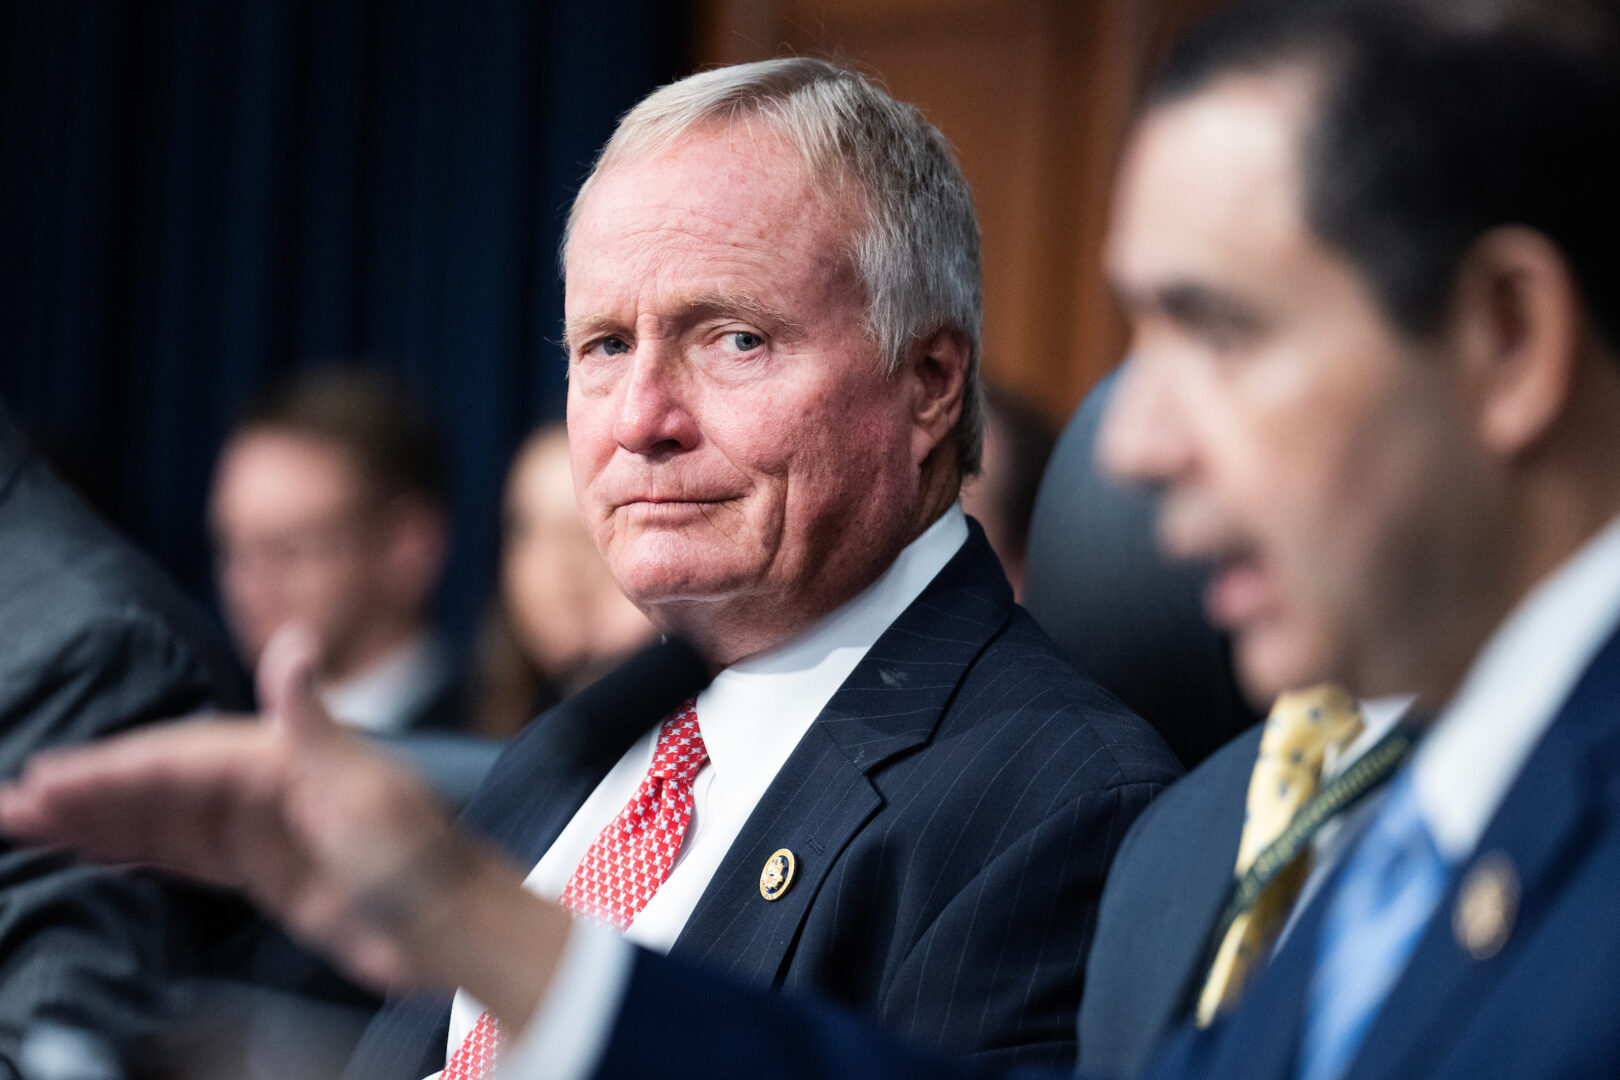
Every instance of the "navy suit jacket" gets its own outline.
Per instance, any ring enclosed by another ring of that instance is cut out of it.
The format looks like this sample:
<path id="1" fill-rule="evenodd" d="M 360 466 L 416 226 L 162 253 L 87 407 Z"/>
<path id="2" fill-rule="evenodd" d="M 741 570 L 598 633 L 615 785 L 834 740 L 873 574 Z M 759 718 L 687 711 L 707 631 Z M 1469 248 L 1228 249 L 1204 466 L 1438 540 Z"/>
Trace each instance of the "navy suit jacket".
<path id="1" fill-rule="evenodd" d="M 1405 969 L 1373 1023 L 1343 1080 L 1386 1078 L 1448 1080 L 1610 1077 L 1620 1074 L 1620 634 L 1600 651 L 1517 778 L 1468 863 L 1458 869 Z M 699 1075 L 721 1079 L 757 1075 L 762 1060 L 778 1078 L 967 1077 L 985 1072 L 881 1037 L 839 1010 L 750 995 L 699 972 L 640 954 L 599 1075 L 605 1078 Z M 1304 1001 L 1324 903 L 1315 902 L 1230 1016 L 1204 1032 L 1184 1032 L 1146 1074 L 1155 1080 L 1293 1080 Z M 1512 867 L 1517 886 L 1509 930 L 1499 951 L 1479 959 L 1460 945 L 1454 919 L 1466 882 L 1484 861 Z M 657 1040 L 683 1038 L 696 1065 L 687 1072 L 658 1058 Z M 1178 872 L 1172 863 L 1161 870 L 1167 878 Z"/>
<path id="2" fill-rule="evenodd" d="M 982 533 L 975 525 L 968 543 L 878 641 L 829 702 L 776 777 L 734 843 L 673 948 L 672 956 L 751 987 L 828 995 L 898 1034 L 998 1062 L 1060 1064 L 1073 1061 L 1073 1018 L 1103 875 L 1130 821 L 1180 769 L 1160 738 L 1113 698 L 1078 674 L 1013 598 Z M 468 810 L 468 820 L 506 848 L 520 865 L 534 865 L 625 747 L 703 683 L 701 670 L 680 675 L 670 645 L 640 661 L 664 667 L 653 678 L 633 666 L 544 716 L 516 739 Z M 384 1011 L 363 1042 L 349 1073 L 365 1077 L 416 1078 L 443 1066 L 448 1003 L 402 1000 Z M 768 856 L 785 846 L 798 857 L 797 879 L 776 903 L 763 900 L 757 884 Z"/>
<path id="3" fill-rule="evenodd" d="M 1188 1022 L 1207 969 L 1211 936 L 1232 888 L 1250 778 L 1263 729 L 1261 724 L 1231 740 L 1147 808 L 1128 832 L 1110 871 L 1101 902 L 1097 928 L 1087 962 L 1086 991 L 1079 1013 L 1079 1059 L 1083 1072 L 1122 1079 L 1140 1074 L 1165 1039 Z"/>

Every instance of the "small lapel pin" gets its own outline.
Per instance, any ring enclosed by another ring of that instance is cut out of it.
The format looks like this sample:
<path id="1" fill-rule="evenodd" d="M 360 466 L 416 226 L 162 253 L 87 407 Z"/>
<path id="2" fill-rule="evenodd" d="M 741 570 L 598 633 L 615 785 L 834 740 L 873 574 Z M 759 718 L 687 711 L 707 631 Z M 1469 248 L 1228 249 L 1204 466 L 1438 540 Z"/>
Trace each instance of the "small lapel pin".
<path id="1" fill-rule="evenodd" d="M 783 848 L 773 853 L 767 860 L 760 876 L 759 887 L 761 896 L 768 901 L 775 901 L 785 894 L 793 882 L 796 871 L 796 858 L 790 850 Z"/>
<path id="2" fill-rule="evenodd" d="M 1503 852 L 1494 852 L 1481 857 L 1469 871 L 1461 885 L 1453 920 L 1454 933 L 1459 944 L 1475 959 L 1484 960 L 1496 954 L 1507 940 L 1516 918 L 1519 898 L 1519 884 L 1517 872 L 1508 857 Z"/>

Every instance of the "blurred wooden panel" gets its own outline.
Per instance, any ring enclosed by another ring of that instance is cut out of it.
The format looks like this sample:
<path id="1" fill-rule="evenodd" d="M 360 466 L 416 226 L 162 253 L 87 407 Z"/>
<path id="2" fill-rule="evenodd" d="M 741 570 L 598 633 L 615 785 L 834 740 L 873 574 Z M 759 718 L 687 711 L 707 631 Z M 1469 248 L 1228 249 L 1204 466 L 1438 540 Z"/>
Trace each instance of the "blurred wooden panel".
<path id="1" fill-rule="evenodd" d="M 1206 0 L 700 0 L 696 38 L 700 66 L 796 53 L 826 56 L 876 76 L 896 97 L 917 103 L 951 140 L 974 191 L 980 211 L 985 281 L 985 361 L 987 374 L 1063 421 L 1093 383 L 1119 360 L 1125 337 L 1101 273 L 1100 254 L 1114 163 L 1141 69 L 1166 28 Z"/>

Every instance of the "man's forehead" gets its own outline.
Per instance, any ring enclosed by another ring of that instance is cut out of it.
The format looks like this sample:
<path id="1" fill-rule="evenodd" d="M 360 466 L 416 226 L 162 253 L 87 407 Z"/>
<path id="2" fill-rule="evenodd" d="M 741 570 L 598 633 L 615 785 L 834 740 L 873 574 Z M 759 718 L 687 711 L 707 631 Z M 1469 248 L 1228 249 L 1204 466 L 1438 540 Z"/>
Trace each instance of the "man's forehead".
<path id="1" fill-rule="evenodd" d="M 1151 109 L 1137 124 L 1128 143 L 1120 170 L 1106 252 L 1109 276 L 1127 302 L 1139 291 L 1161 288 L 1168 279 L 1202 279 L 1228 271 L 1232 257 L 1262 253 L 1305 238 L 1298 152 L 1310 105 L 1310 83 L 1302 76 L 1275 74 L 1224 76 L 1198 92 Z"/>
<path id="2" fill-rule="evenodd" d="M 316 471 L 358 478 L 361 472 L 361 463 L 354 450 L 335 439 L 301 429 L 272 425 L 253 425 L 234 433 L 227 443 L 223 457 L 238 465 L 245 463 L 254 467 L 253 471 L 272 471 L 290 469 L 297 471 Z"/>
<path id="3" fill-rule="evenodd" d="M 828 289 L 844 290 L 852 281 L 850 236 L 859 221 L 847 204 L 813 186 L 796 151 L 778 136 L 761 137 L 730 129 L 693 132 L 662 151 L 627 161 L 598 176 L 582 205 L 567 252 L 565 281 L 570 337 L 578 324 L 599 317 L 620 318 L 624 304 L 656 299 L 657 306 L 692 313 L 705 306 L 747 316 L 753 308 L 774 309 L 773 323 L 792 323 L 798 316 L 780 293 L 792 291 L 800 302 Z"/>
<path id="4" fill-rule="evenodd" d="M 593 178 L 575 227 L 609 235 L 663 228 L 704 229 L 707 225 L 739 231 L 800 212 L 806 204 L 828 201 L 809 176 L 800 154 L 781 136 L 760 123 L 739 122 L 719 127 L 708 126 L 692 129 L 663 146 L 623 158 Z"/>
<path id="5" fill-rule="evenodd" d="M 211 496 L 211 509 L 216 519 L 246 522 L 286 520 L 289 514 L 320 514 L 351 505 L 362 496 L 363 479 L 359 465 L 344 447 L 294 433 L 269 430 L 244 432 L 228 449 L 217 485 Z"/>

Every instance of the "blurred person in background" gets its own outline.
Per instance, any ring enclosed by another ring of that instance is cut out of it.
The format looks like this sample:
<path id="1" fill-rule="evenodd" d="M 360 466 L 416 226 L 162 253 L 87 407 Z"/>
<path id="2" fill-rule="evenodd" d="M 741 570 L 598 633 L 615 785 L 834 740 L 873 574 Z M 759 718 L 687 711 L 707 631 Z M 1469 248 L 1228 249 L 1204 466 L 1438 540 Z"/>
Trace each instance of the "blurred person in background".
<path id="1" fill-rule="evenodd" d="M 1056 441 L 1056 428 L 1024 398 L 1003 388 L 987 384 L 985 396 L 985 421 L 982 472 L 963 485 L 962 500 L 964 511 L 981 523 L 1002 564 L 1015 595 L 1022 602 L 1024 573 L 1032 515 L 1042 477 Z"/>
<path id="2" fill-rule="evenodd" d="M 575 501 L 565 424 L 556 421 L 533 430 L 515 454 L 507 480 L 503 518 L 500 595 L 480 634 L 477 662 L 479 688 L 476 723 L 479 733 L 498 736 L 512 735 L 530 719 L 605 674 L 654 637 L 654 626 L 619 590 L 595 546 Z"/>
<path id="3" fill-rule="evenodd" d="M 432 629 L 430 606 L 446 561 L 449 542 L 443 452 L 439 433 L 419 402 L 383 372 L 351 367 L 326 367 L 302 372 L 279 384 L 251 405 L 223 444 L 209 506 L 222 608 L 242 661 L 251 668 L 274 630 L 295 620 L 313 633 L 319 646 L 318 681 L 322 701 L 340 722 L 379 734 L 462 727 L 462 699 L 447 650 Z"/>

